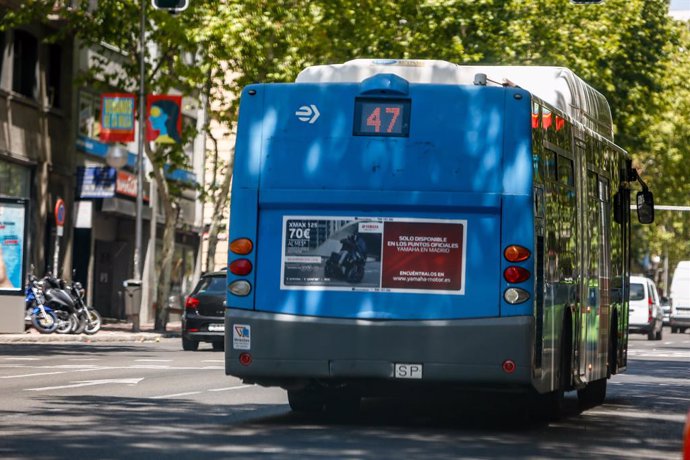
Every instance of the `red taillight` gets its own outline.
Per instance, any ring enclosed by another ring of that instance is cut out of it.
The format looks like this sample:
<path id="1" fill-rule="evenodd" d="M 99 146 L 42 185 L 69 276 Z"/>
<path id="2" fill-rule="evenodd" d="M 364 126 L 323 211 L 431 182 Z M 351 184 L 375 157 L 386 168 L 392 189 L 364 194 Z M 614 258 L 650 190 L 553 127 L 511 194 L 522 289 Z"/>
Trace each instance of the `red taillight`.
<path id="1" fill-rule="evenodd" d="M 196 297 L 188 296 L 185 303 L 185 308 L 191 310 L 196 310 L 200 304 L 199 299 L 195 298 Z"/>
<path id="2" fill-rule="evenodd" d="M 239 361 L 241 365 L 245 366 L 249 366 L 252 362 L 252 357 L 250 353 L 244 352 L 239 355 Z"/>
<path id="3" fill-rule="evenodd" d="M 246 255 L 250 253 L 253 249 L 253 245 L 252 241 L 246 238 L 238 238 L 240 239 L 233 240 L 230 244 L 230 251 L 236 254 L 242 255 Z"/>
<path id="4" fill-rule="evenodd" d="M 504 278 L 510 283 L 520 283 L 528 280 L 530 276 L 530 272 L 524 268 L 515 266 L 511 266 L 506 268 L 504 272 Z"/>
<path id="5" fill-rule="evenodd" d="M 504 251 L 504 256 L 508 261 L 513 262 L 521 262 L 526 260 L 530 257 L 531 253 L 527 248 L 517 245 L 509 245 Z"/>
<path id="6" fill-rule="evenodd" d="M 648 300 L 648 323 L 650 323 L 651 324 L 653 320 L 653 302 L 651 297 L 649 297 Z"/>
<path id="7" fill-rule="evenodd" d="M 502 364 L 502 368 L 504 372 L 508 374 L 512 374 L 516 369 L 516 365 L 514 361 L 510 360 L 505 360 Z"/>
<path id="8" fill-rule="evenodd" d="M 252 266 L 251 262 L 247 259 L 239 259 L 232 262 L 229 266 L 230 272 L 236 275 L 240 276 L 244 276 L 248 274 L 252 271 Z"/>

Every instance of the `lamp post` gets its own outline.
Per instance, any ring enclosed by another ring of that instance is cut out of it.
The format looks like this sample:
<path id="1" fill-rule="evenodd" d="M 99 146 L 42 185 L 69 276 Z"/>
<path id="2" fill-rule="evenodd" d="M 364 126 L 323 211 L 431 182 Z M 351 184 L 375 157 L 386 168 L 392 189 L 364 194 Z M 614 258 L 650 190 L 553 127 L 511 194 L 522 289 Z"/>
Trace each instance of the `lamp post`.
<path id="1" fill-rule="evenodd" d="M 140 76 L 139 99 L 139 132 L 137 154 L 137 186 L 136 209 L 135 236 L 134 261 L 134 279 L 142 280 L 141 260 L 142 234 L 143 192 L 143 167 L 144 141 L 146 133 L 145 118 L 146 101 L 145 84 L 145 36 L 146 6 L 147 0 L 141 0 L 140 41 Z"/>

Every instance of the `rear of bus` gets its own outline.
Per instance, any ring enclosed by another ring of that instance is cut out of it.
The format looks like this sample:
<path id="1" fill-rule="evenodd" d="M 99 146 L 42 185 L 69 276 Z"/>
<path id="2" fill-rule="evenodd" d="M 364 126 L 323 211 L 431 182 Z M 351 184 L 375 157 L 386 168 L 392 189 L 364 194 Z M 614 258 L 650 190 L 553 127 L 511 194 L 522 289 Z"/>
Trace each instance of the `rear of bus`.
<path id="1" fill-rule="evenodd" d="M 226 373 L 251 382 L 294 389 L 315 383 L 365 386 L 361 382 L 419 382 L 529 386 L 534 343 L 533 295 L 534 285 L 534 240 L 530 93 L 516 87 L 463 85 L 409 81 L 392 73 L 377 73 L 356 82 L 320 82 L 252 85 L 242 93 L 232 194 L 226 328 Z"/>

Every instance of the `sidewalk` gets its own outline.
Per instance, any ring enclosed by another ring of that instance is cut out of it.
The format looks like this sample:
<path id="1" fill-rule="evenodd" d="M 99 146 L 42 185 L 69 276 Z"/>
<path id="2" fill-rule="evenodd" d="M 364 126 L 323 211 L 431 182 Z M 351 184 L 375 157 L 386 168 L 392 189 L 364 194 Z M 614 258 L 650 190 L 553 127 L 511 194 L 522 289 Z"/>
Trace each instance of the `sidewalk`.
<path id="1" fill-rule="evenodd" d="M 107 342 L 157 342 L 164 338 L 173 338 L 180 337 L 181 325 L 180 320 L 168 322 L 166 332 L 155 332 L 153 323 L 140 324 L 140 332 L 132 332 L 132 322 L 105 322 L 100 331 L 93 335 L 79 334 L 41 334 L 32 327 L 28 328 L 25 333 L 9 334 L 0 333 L 0 344 L 9 343 L 72 343 L 77 342 L 84 343 Z"/>

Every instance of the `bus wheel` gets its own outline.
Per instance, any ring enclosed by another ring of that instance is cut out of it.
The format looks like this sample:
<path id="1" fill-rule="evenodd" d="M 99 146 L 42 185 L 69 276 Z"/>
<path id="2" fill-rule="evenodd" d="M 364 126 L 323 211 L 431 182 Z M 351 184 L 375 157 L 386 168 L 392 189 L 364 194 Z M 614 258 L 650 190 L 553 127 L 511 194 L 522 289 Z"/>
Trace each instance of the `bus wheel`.
<path id="1" fill-rule="evenodd" d="M 305 389 L 306 390 L 288 390 L 288 400 L 290 407 L 294 412 L 309 413 L 313 414 L 321 412 L 324 406 L 325 398 L 322 392 L 318 391 Z"/>
<path id="2" fill-rule="evenodd" d="M 329 394 L 325 403 L 326 413 L 331 417 L 337 420 L 342 420 L 347 421 L 355 418 L 359 413 L 361 398 L 359 394 L 346 390 L 337 390 Z"/>
<path id="3" fill-rule="evenodd" d="M 577 391 L 578 399 L 581 408 L 589 408 L 600 405 L 604 402 L 606 396 L 607 386 L 607 378 L 603 378 L 595 381 L 589 382 L 586 387 Z"/>

